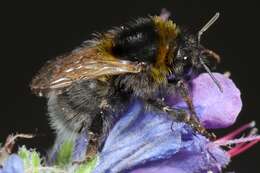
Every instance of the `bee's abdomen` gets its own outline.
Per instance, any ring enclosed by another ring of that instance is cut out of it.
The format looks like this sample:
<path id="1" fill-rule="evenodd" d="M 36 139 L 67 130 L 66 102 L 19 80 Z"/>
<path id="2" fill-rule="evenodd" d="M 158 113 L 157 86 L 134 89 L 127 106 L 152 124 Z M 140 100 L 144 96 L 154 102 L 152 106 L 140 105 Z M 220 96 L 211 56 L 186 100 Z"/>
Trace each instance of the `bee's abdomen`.
<path id="1" fill-rule="evenodd" d="M 50 118 L 51 118 L 51 123 L 54 129 L 58 130 L 58 131 L 66 129 L 75 132 L 79 132 L 83 128 L 90 130 L 92 123 L 97 116 L 100 116 L 100 112 L 102 111 L 102 106 L 106 103 L 102 103 L 108 93 L 108 88 L 104 83 L 97 80 L 85 80 L 87 81 L 82 81 L 75 83 L 66 91 L 61 94 L 55 93 L 55 90 L 49 94 L 48 106 Z"/>
<path id="2" fill-rule="evenodd" d="M 114 45 L 111 49 L 113 55 L 121 59 L 133 61 L 146 62 L 152 63 L 156 62 L 156 57 L 158 46 L 158 35 L 155 29 L 154 21 L 150 18 L 141 18 L 143 19 L 139 19 L 135 22 L 130 23 L 127 25 L 120 28 L 114 39 Z"/>

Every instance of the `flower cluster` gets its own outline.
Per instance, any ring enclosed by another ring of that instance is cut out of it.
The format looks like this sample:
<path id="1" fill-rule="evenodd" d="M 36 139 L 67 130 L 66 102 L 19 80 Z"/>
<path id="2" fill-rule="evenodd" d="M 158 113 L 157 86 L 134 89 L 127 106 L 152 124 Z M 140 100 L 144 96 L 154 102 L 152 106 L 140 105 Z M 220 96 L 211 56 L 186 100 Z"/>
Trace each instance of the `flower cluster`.
<path id="1" fill-rule="evenodd" d="M 129 106 L 123 115 L 115 124 L 109 134 L 101 151 L 94 160 L 86 164 L 73 164 L 73 161 L 77 161 L 83 159 L 87 146 L 87 135 L 81 134 L 77 140 L 71 143 L 65 142 L 63 146 L 58 147 L 51 157 L 50 168 L 56 168 L 56 172 L 62 171 L 69 172 L 116 173 L 126 172 L 131 173 L 153 173 L 157 172 L 164 173 L 214 173 L 221 172 L 224 167 L 228 165 L 232 157 L 244 151 L 253 145 L 257 143 L 260 139 L 253 130 L 245 138 L 233 139 L 246 129 L 254 127 L 254 123 L 247 124 L 235 131 L 222 138 L 212 141 L 193 130 L 189 125 L 182 122 L 174 121 L 170 116 L 165 113 L 156 113 L 145 110 L 143 104 L 142 100 L 136 99 Z M 235 121 L 242 107 L 240 92 L 236 87 L 232 80 L 221 74 L 214 73 L 214 75 L 221 84 L 223 88 L 223 93 L 220 92 L 210 77 L 206 74 L 201 74 L 189 83 L 192 96 L 196 112 L 200 121 L 207 129 L 224 128 L 232 125 Z M 26 169 L 25 160 L 21 161 L 20 157 L 12 154 L 4 163 L 0 173 L 22 173 Z M 166 100 L 171 107 L 185 109 L 189 109 L 181 97 L 174 93 L 168 96 Z M 224 150 L 222 146 L 231 146 L 228 150 Z M 47 172 L 47 168 L 37 172 Z M 53 169 L 48 171 L 55 172 Z M 39 167 L 44 168 L 44 166 Z"/>

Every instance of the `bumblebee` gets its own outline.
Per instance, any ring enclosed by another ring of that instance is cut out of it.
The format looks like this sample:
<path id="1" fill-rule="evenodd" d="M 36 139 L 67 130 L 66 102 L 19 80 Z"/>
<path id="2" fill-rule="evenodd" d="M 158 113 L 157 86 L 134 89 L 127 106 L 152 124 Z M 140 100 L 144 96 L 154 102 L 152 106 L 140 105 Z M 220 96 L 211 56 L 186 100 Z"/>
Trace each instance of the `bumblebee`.
<path id="1" fill-rule="evenodd" d="M 157 16 L 152 16 L 141 18 L 121 26 L 112 29 L 100 34 L 95 34 L 93 39 L 84 42 L 82 46 L 65 55 L 58 57 L 54 60 L 47 62 L 32 81 L 31 86 L 32 91 L 39 96 L 45 96 L 48 100 L 48 109 L 52 127 L 57 131 L 57 136 L 65 138 L 87 131 L 89 137 L 88 156 L 93 156 L 101 146 L 113 123 L 126 107 L 132 98 L 139 98 L 144 102 L 146 106 L 158 111 L 163 111 L 168 113 L 177 119 L 181 119 L 189 124 L 198 132 L 209 136 L 210 134 L 202 127 L 197 119 L 189 93 L 186 85 L 186 81 L 200 73 L 203 69 L 207 71 L 221 90 L 221 86 L 211 73 L 207 64 L 210 58 L 219 61 L 219 56 L 214 52 L 203 47 L 200 43 L 200 38 L 202 34 L 218 18 L 219 14 L 218 12 L 200 31 L 197 36 L 190 34 L 183 30 L 167 17 Z M 170 92 L 179 92 L 186 102 L 190 110 L 190 113 L 183 113 L 182 111 L 169 108 L 164 101 L 164 97 Z"/>

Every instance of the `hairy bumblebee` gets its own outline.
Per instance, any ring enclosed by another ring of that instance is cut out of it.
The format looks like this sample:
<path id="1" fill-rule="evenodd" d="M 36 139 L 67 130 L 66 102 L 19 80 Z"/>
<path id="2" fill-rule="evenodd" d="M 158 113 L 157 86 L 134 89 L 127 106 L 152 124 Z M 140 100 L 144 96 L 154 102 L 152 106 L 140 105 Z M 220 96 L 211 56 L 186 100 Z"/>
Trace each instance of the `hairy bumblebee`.
<path id="1" fill-rule="evenodd" d="M 55 60 L 47 62 L 32 81 L 31 86 L 32 91 L 40 96 L 44 96 L 48 98 L 48 109 L 52 127 L 57 130 L 58 139 L 61 135 L 66 138 L 70 135 L 78 134 L 85 130 L 89 133 L 90 143 L 87 155 L 92 156 L 102 144 L 115 118 L 115 115 L 119 116 L 122 111 L 132 98 L 137 98 L 142 99 L 147 106 L 158 111 L 165 111 L 177 118 L 182 117 L 181 119 L 191 125 L 196 131 L 205 135 L 209 135 L 205 129 L 201 126 L 197 119 L 185 82 L 190 78 L 199 74 L 202 69 L 206 70 L 221 90 L 221 87 L 212 75 L 207 65 L 208 60 L 211 58 L 218 61 L 220 57 L 212 51 L 204 48 L 200 43 L 200 38 L 202 34 L 218 18 L 219 12 L 199 31 L 198 35 L 189 34 L 181 29 L 166 16 L 152 16 L 141 18 L 101 34 L 96 34 L 94 39 L 86 41 L 81 47 L 74 50 L 70 53 L 56 58 Z M 185 113 L 184 119 L 180 110 L 175 110 L 168 107 L 164 102 L 164 97 L 169 90 L 179 92 L 187 103 L 190 110 L 190 114 Z"/>

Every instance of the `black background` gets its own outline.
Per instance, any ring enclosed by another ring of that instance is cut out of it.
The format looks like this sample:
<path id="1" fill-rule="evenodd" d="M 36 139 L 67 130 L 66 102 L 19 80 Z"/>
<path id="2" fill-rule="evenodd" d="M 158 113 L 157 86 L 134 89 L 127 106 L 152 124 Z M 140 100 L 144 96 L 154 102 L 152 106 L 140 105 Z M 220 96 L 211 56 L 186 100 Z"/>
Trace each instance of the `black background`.
<path id="1" fill-rule="evenodd" d="M 1 13 L 0 36 L 1 49 L 0 58 L 0 98 L 1 102 L 0 117 L 0 141 L 3 141 L 8 134 L 16 132 L 31 133 L 37 134 L 37 138 L 30 140 L 21 140 L 17 143 L 21 145 L 25 143 L 29 146 L 38 148 L 42 153 L 50 146 L 53 141 L 53 135 L 48 125 L 45 101 L 31 94 L 29 87 L 30 80 L 45 61 L 58 55 L 69 51 L 79 45 L 83 41 L 90 38 L 91 33 L 97 31 L 104 31 L 112 26 L 119 25 L 127 21 L 137 17 L 145 16 L 149 14 L 159 14 L 161 8 L 166 8 L 171 11 L 174 19 L 177 24 L 186 26 L 195 32 L 201 28 L 206 21 L 218 11 L 221 13 L 221 17 L 207 33 L 203 36 L 202 43 L 207 47 L 219 53 L 222 58 L 222 62 L 218 70 L 222 72 L 227 70 L 232 72 L 231 76 L 241 91 L 244 105 L 241 113 L 235 125 L 227 130 L 218 132 L 221 133 L 227 132 L 245 123 L 255 119 L 260 128 L 259 87 L 259 62 L 260 57 L 259 53 L 260 47 L 259 41 L 260 35 L 258 6 L 256 1 L 249 0 L 245 1 L 232 1 L 182 0 L 160 1 L 137 0 L 125 1 L 108 1 L 102 0 L 89 1 L 72 1 L 68 3 L 64 1 L 57 2 L 37 1 L 20 1 L 1 4 L 0 9 Z M 241 173 L 250 172 L 260 172 L 260 144 L 234 159 L 228 170 L 234 170 Z"/>

